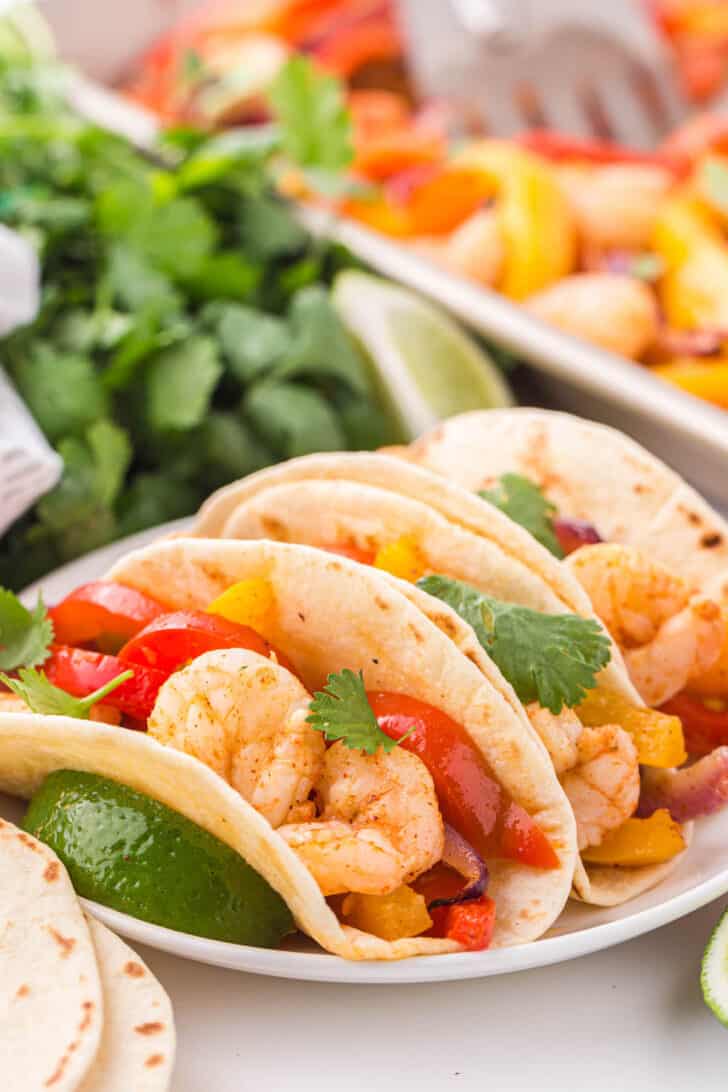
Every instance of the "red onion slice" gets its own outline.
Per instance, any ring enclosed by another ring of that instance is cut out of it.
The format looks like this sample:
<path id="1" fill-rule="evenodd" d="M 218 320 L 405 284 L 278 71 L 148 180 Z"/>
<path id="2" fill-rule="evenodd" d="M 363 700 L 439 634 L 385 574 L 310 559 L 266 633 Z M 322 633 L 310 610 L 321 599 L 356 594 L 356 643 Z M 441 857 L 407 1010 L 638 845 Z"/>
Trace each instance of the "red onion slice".
<path id="1" fill-rule="evenodd" d="M 596 528 L 589 522 L 558 516 L 553 519 L 553 526 L 554 532 L 565 555 L 569 555 L 582 546 L 598 544 L 603 541 Z"/>
<path id="2" fill-rule="evenodd" d="M 728 332 L 715 329 L 681 330 L 665 326 L 659 332 L 656 343 L 656 347 L 665 354 L 670 356 L 709 357 L 719 356 L 728 337 Z"/>
<path id="3" fill-rule="evenodd" d="M 442 863 L 460 874 L 466 881 L 466 885 L 460 893 L 454 896 L 436 899 L 428 904 L 428 909 L 459 904 L 479 898 L 485 894 L 489 877 L 487 866 L 473 847 L 457 832 L 449 825 L 445 823 L 445 844 L 442 859 Z"/>
<path id="4" fill-rule="evenodd" d="M 682 822 L 710 815 L 722 809 L 728 802 L 728 746 L 721 746 L 689 766 L 678 770 L 664 770 L 653 768 L 642 768 L 641 791 L 637 814 L 640 818 L 647 818 L 657 809 L 666 808 L 677 822 Z"/>

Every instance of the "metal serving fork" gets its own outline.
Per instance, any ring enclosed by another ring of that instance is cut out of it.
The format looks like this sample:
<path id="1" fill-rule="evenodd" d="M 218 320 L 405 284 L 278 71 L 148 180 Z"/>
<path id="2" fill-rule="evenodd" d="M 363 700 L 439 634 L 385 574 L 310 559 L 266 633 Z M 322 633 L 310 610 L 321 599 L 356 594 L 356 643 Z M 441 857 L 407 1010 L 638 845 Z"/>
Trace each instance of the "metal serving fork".
<path id="1" fill-rule="evenodd" d="M 558 129 L 575 136 L 611 139 L 642 149 L 652 146 L 688 112 L 671 78 L 669 57 L 659 34 L 637 0 L 399 0 L 400 19 L 407 42 L 413 74 L 424 96 L 449 99 L 471 123 L 475 109 L 478 121 L 492 135 L 510 136 L 532 126 Z"/>

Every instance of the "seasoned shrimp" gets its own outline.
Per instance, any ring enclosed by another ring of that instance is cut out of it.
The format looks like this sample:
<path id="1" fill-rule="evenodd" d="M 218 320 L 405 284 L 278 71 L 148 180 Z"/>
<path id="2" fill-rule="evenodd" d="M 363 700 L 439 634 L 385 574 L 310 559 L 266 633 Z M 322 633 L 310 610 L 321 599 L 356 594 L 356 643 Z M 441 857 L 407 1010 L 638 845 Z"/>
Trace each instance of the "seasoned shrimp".
<path id="1" fill-rule="evenodd" d="M 349 749 L 340 740 L 327 750 L 316 794 L 319 811 L 318 821 L 283 825 L 279 831 L 315 877 L 324 895 L 352 892 L 371 894 L 387 894 L 426 871 L 441 859 L 444 845 L 444 829 L 431 776 L 418 757 L 400 748 L 387 753 L 380 750 L 373 756 Z"/>
<path id="2" fill-rule="evenodd" d="M 693 594 L 686 582 L 633 547 L 613 543 L 582 547 L 566 561 L 590 597 L 595 610 L 622 650 L 629 673 L 637 689 L 648 705 L 662 704 L 711 667 L 719 656 L 725 632 L 725 622 L 719 605 L 706 596 Z"/>
<path id="3" fill-rule="evenodd" d="M 414 240 L 411 245 L 421 254 L 453 273 L 491 287 L 496 285 L 502 272 L 505 256 L 504 244 L 496 212 L 491 209 L 483 209 L 473 214 L 445 239 L 429 238 Z"/>
<path id="4" fill-rule="evenodd" d="M 584 727 L 575 713 L 566 708 L 558 716 L 533 703 L 526 707 L 529 718 L 548 750 L 559 778 L 572 807 L 577 825 L 578 846 L 580 850 L 600 844 L 606 834 L 622 825 L 635 812 L 640 792 L 639 764 L 636 749 L 630 735 L 619 726 L 611 724 L 595 727 Z"/>
<path id="5" fill-rule="evenodd" d="M 653 295 L 647 285 L 630 276 L 610 273 L 582 273 L 565 277 L 555 284 L 526 300 L 526 306 L 535 316 L 564 331 L 631 359 L 640 359 L 656 338 L 659 329 L 657 306 Z"/>
<path id="6" fill-rule="evenodd" d="M 568 165 L 558 168 L 558 178 L 572 206 L 583 244 L 602 250 L 613 249 L 641 250 L 649 247 L 657 214 L 662 200 L 675 183 L 670 172 L 658 166 L 635 164 L 614 164 L 595 168 Z"/>
<path id="7" fill-rule="evenodd" d="M 323 736 L 306 724 L 310 696 L 294 675 L 274 662 L 248 650 L 230 649 L 206 653 L 172 676 L 163 684 L 148 722 L 148 733 L 159 741 L 193 755 L 220 775 L 276 828 L 293 816 L 308 815 L 307 800 L 322 770 L 325 747 Z"/>

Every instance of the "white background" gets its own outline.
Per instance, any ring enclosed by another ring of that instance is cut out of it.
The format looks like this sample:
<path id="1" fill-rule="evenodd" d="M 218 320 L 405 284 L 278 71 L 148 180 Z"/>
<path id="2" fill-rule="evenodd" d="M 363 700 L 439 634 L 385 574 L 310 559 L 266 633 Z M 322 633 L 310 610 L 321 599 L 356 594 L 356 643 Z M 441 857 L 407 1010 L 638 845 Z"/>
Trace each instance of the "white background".
<path id="1" fill-rule="evenodd" d="M 699 985 L 700 955 L 723 906 L 716 903 L 676 923 L 619 947 L 553 967 L 463 983 L 388 987 L 326 985 L 265 978 L 193 964 L 142 947 L 138 950 L 168 989 L 175 1007 L 179 1042 L 174 1092 L 288 1092 L 441 1092 L 522 1092 L 577 1092 L 715 1092 L 728 1090 L 728 1034 L 703 1005 Z"/>

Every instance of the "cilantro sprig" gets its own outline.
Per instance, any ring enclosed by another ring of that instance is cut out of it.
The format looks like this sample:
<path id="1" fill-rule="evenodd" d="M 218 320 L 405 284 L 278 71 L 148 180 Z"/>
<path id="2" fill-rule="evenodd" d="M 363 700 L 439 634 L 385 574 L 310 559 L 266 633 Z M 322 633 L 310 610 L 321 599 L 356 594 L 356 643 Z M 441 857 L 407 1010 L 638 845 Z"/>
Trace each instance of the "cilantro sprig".
<path id="1" fill-rule="evenodd" d="M 12 591 L 0 587 L 0 671 L 11 671 L 21 666 L 28 667 L 35 667 L 46 659 L 54 634 L 53 625 L 40 596 L 33 611 L 27 609 Z"/>
<path id="2" fill-rule="evenodd" d="M 51 683 L 44 672 L 29 668 L 20 668 L 17 680 L 0 672 L 0 681 L 25 702 L 33 712 L 48 715 L 59 715 L 86 719 L 93 705 L 101 701 L 124 682 L 133 677 L 134 672 L 130 670 L 125 671 L 92 693 L 83 698 L 77 698 Z"/>
<path id="3" fill-rule="evenodd" d="M 553 520 L 557 512 L 556 506 L 545 497 L 539 486 L 524 476 L 512 473 L 501 475 L 495 488 L 478 491 L 481 497 L 501 510 L 515 522 L 523 527 L 547 549 L 558 558 L 563 558 L 564 554 L 554 530 Z"/>
<path id="4" fill-rule="evenodd" d="M 569 614 L 554 615 L 541 613 L 487 596 L 469 584 L 433 574 L 418 581 L 418 587 L 451 606 L 474 630 L 479 641 L 524 704 L 536 701 L 556 715 L 565 707 L 577 706 L 596 684 L 596 675 L 610 660 L 611 651 L 608 638 L 596 621 Z"/>
<path id="5" fill-rule="evenodd" d="M 391 752 L 409 733 L 397 739 L 392 739 L 380 728 L 367 696 L 361 670 L 358 674 L 349 669 L 344 669 L 339 673 L 329 674 L 324 689 L 314 694 L 307 721 L 313 728 L 323 733 L 326 738 L 333 741 L 340 740 L 350 749 L 360 750 L 369 755 L 375 754 L 380 747 L 387 753 Z"/>

